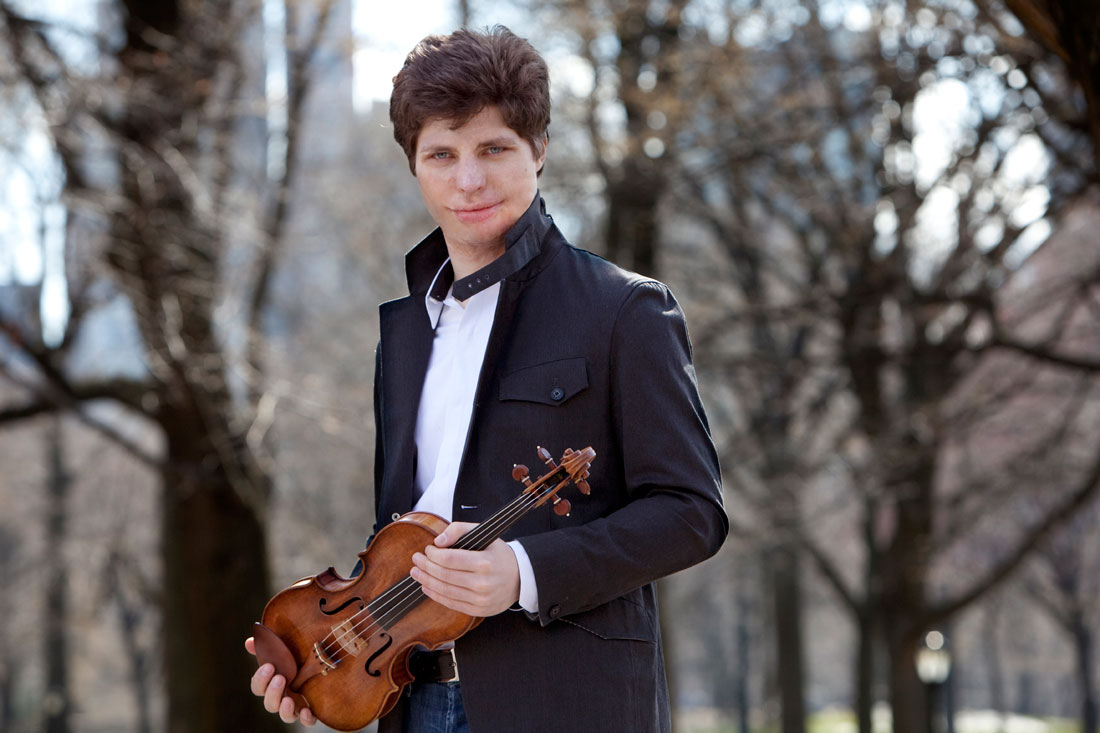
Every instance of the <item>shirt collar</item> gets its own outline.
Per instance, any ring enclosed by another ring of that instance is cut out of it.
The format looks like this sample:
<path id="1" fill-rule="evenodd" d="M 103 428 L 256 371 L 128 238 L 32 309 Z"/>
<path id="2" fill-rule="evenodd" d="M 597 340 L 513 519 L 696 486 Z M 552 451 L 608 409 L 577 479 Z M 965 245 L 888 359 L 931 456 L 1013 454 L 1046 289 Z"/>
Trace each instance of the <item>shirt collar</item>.
<path id="1" fill-rule="evenodd" d="M 407 253 L 405 259 L 406 273 L 410 294 L 425 294 L 428 298 L 441 302 L 451 290 L 457 299 L 464 300 L 516 273 L 531 261 L 540 251 L 543 238 L 551 223 L 551 218 L 545 213 L 545 202 L 537 191 L 534 198 L 527 210 L 505 234 L 506 248 L 502 255 L 477 271 L 456 281 L 448 256 L 445 242 L 441 229 L 436 229 Z"/>

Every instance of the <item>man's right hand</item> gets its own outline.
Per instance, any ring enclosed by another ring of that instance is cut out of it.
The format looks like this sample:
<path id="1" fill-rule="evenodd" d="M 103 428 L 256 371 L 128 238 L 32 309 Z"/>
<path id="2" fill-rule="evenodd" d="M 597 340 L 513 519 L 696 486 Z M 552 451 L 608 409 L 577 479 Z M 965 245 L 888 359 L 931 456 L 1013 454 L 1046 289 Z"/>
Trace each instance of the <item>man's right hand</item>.
<path id="1" fill-rule="evenodd" d="M 283 694 L 287 684 L 285 677 L 275 673 L 274 665 L 270 663 L 262 664 L 251 679 L 251 690 L 253 694 L 264 698 L 264 707 L 269 712 L 278 713 L 283 722 L 292 723 L 300 718 L 304 725 L 311 726 L 316 723 L 316 718 L 308 707 L 295 712 L 295 704 L 292 698 Z M 255 655 L 255 646 L 253 637 L 249 637 L 245 642 L 246 650 L 251 654 Z"/>

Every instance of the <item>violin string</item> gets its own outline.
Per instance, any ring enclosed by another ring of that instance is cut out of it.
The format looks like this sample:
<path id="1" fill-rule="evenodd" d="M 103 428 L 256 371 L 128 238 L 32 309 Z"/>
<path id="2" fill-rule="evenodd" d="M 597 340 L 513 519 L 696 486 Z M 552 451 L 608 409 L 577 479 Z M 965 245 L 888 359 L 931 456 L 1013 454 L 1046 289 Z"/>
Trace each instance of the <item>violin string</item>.
<path id="1" fill-rule="evenodd" d="M 367 604 L 367 608 L 346 619 L 344 623 L 355 619 L 362 614 L 384 609 L 387 602 L 395 601 L 391 596 L 398 596 L 407 589 L 401 586 L 405 581 L 399 581 Z M 524 492 L 510 503 L 506 508 L 496 514 L 494 518 L 505 512 L 514 512 L 531 497 L 530 493 Z M 463 537 L 460 542 L 475 532 L 481 525 Z M 346 636 L 348 631 L 342 635 Z M 400 602 L 400 597 L 396 601 Z"/>
<path id="2" fill-rule="evenodd" d="M 399 617 L 423 598 L 423 594 L 416 593 L 419 584 L 411 578 L 405 578 L 368 603 L 364 609 L 351 616 L 332 630 L 321 642 L 323 650 L 332 658 L 331 645 L 328 640 L 340 626 L 344 629 L 332 640 L 345 650 L 348 637 L 363 637 L 363 631 L 369 631 L 369 635 L 374 633 L 374 629 L 369 626 L 361 631 L 358 627 L 365 619 L 356 619 L 368 613 L 376 618 L 376 623 L 384 625 L 395 615 Z M 533 504 L 544 495 L 545 491 L 539 492 L 524 492 L 491 519 L 499 522 L 502 515 L 522 516 L 530 507 L 523 507 L 524 504 Z M 469 546 L 468 538 L 478 539 L 492 529 L 493 521 L 486 521 L 462 537 L 459 542 Z M 348 626 L 347 621 L 353 621 L 352 625 Z M 383 619 L 377 622 L 379 615 Z M 333 661 L 338 664 L 339 659 Z"/>
<path id="3" fill-rule="evenodd" d="M 555 467 L 495 515 L 463 536 L 454 546 L 459 549 L 482 549 L 511 526 L 532 508 L 544 502 L 545 498 L 555 493 L 573 478 L 580 471 L 568 470 L 564 465 Z M 410 577 L 400 581 L 339 625 L 346 629 L 333 638 L 343 649 L 347 649 L 346 643 L 348 635 L 362 639 L 364 635 L 357 628 L 362 622 L 373 618 L 377 610 L 382 610 L 382 618 L 369 625 L 364 631 L 371 631 L 367 636 L 374 634 L 373 627 L 377 625 L 386 626 L 389 621 L 398 620 L 425 597 L 422 586 Z M 322 649 L 332 658 L 331 645 L 326 640 L 336 632 L 334 626 L 321 642 Z M 544 488 L 564 469 L 568 476 L 551 488 Z M 347 622 L 368 613 L 368 617 L 348 626 Z M 336 657 L 332 663 L 337 664 L 345 657 Z M 377 602 L 385 600 L 380 607 Z"/>
<path id="4" fill-rule="evenodd" d="M 353 615 L 349 620 L 369 612 L 370 616 L 359 620 L 342 632 L 335 640 L 341 649 L 347 649 L 346 642 L 348 636 L 361 638 L 372 635 L 376 630 L 376 626 L 386 627 L 401 617 L 426 597 L 419 583 L 410 577 L 407 577 L 367 604 L 367 608 Z M 506 515 L 509 521 L 504 521 L 504 530 L 538 503 L 550 490 L 543 490 L 539 492 L 524 492 L 493 518 L 475 528 L 461 538 L 460 543 L 473 535 L 478 542 L 488 538 L 488 531 L 478 532 L 485 524 L 499 526 Z M 330 645 L 322 641 L 323 648 L 335 665 L 347 656 L 337 655 L 329 651 Z M 367 620 L 374 621 L 361 630 L 357 627 Z M 385 603 L 380 606 L 376 602 L 384 599 Z M 565 484 L 564 480 L 557 488 Z"/>
<path id="5" fill-rule="evenodd" d="M 347 656 L 331 652 L 332 645 L 326 641 L 331 635 L 339 650 L 347 650 L 348 637 L 357 638 L 373 635 L 378 627 L 386 627 L 402 617 L 426 597 L 421 585 L 410 576 L 396 583 L 379 596 L 368 603 L 366 607 L 338 625 L 344 629 L 335 637 L 336 626 L 321 641 L 322 648 L 334 664 L 338 664 Z M 547 489 L 550 480 L 561 470 L 558 466 L 553 471 L 545 475 L 532 488 L 539 487 L 536 491 L 524 491 L 503 509 L 462 537 L 454 546 L 459 549 L 469 549 L 480 550 L 505 531 L 532 508 L 539 505 L 546 496 L 555 492 L 571 480 L 570 476 Z M 359 626 L 366 621 L 374 621 L 360 631 Z M 355 620 L 350 626 L 346 622 Z M 361 620 L 356 618 L 365 615 Z"/>

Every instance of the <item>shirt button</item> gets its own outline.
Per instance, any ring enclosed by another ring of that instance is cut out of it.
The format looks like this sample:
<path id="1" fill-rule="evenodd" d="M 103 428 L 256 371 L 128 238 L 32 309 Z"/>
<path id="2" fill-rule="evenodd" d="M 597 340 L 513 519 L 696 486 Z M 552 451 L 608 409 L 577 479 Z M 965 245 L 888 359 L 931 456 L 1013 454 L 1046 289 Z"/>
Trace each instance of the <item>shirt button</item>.
<path id="1" fill-rule="evenodd" d="M 564 390 L 561 388 L 556 386 L 551 389 L 550 394 L 551 399 L 555 401 L 559 401 L 563 399 L 564 395 Z"/>
<path id="2" fill-rule="evenodd" d="M 561 609 L 559 605 L 553 605 L 549 610 L 549 615 L 551 618 L 555 618 L 559 617 L 561 613 Z"/>

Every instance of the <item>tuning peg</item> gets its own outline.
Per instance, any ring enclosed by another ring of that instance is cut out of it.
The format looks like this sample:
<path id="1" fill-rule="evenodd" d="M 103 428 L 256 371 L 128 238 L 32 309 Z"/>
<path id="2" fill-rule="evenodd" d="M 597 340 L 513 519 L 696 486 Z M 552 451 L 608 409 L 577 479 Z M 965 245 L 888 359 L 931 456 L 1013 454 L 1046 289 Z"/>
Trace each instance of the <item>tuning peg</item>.
<path id="1" fill-rule="evenodd" d="M 583 479 L 577 479 L 574 483 L 580 492 L 584 495 L 590 495 L 591 489 L 588 483 Z"/>
<path id="2" fill-rule="evenodd" d="M 531 482 L 529 476 L 529 471 L 528 467 L 522 464 L 515 464 L 512 471 L 512 477 L 514 480 L 522 482 L 526 486 L 530 486 Z"/>
<path id="3" fill-rule="evenodd" d="M 559 516 L 567 516 L 571 510 L 571 505 L 568 500 L 556 496 L 553 505 L 553 511 Z"/>
<path id="4" fill-rule="evenodd" d="M 539 446 L 537 452 L 541 460 L 548 466 L 552 468 L 557 468 L 557 467 L 551 454 L 543 447 Z"/>

